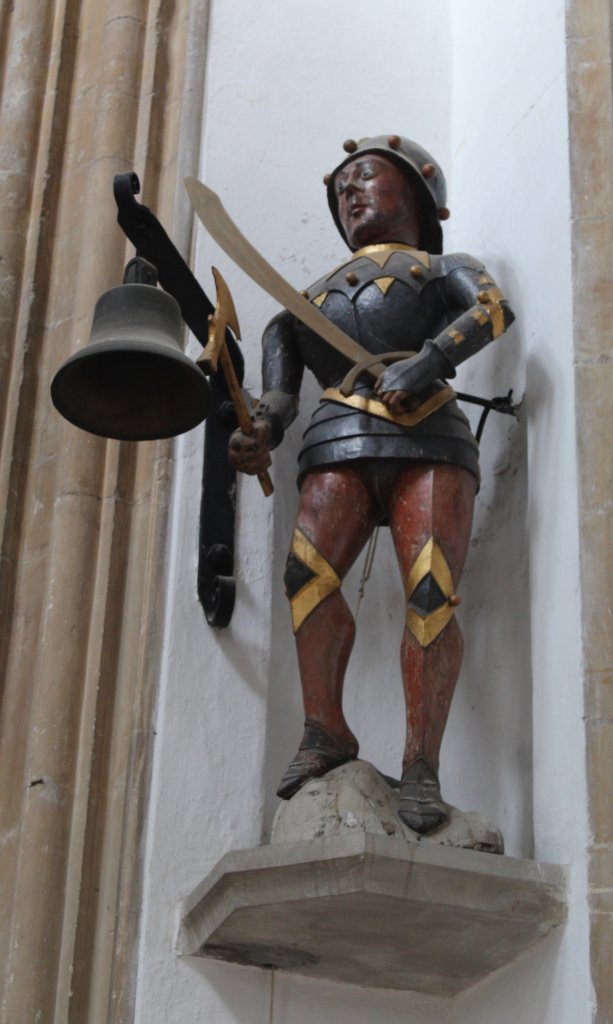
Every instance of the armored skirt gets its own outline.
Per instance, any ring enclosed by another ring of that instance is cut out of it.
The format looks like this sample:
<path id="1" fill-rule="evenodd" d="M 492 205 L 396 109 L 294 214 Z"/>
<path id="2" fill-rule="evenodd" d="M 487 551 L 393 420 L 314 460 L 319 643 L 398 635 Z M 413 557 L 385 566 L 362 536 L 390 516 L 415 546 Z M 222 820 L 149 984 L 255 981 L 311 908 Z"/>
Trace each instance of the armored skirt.
<path id="1" fill-rule="evenodd" d="M 305 433 L 298 461 L 298 483 L 312 469 L 360 460 L 389 460 L 398 461 L 415 460 L 455 464 L 469 470 L 479 481 L 478 445 L 471 431 L 467 418 L 459 408 L 452 389 L 437 381 L 427 398 L 416 412 L 393 418 L 383 404 L 372 397 L 372 390 L 360 385 L 347 401 L 334 387 L 325 391 Z"/>

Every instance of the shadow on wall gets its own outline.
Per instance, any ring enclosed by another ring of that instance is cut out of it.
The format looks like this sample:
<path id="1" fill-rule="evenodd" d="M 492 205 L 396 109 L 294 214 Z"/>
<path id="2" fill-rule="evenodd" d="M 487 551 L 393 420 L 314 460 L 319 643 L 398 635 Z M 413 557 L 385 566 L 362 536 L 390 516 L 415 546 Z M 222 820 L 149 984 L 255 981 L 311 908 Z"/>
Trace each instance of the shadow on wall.
<path id="1" fill-rule="evenodd" d="M 484 444 L 495 445 L 495 457 L 477 500 L 474 528 L 461 590 L 463 603 L 460 618 L 465 641 L 465 656 L 442 750 L 441 772 L 448 801 L 467 810 L 476 810 L 503 830 L 508 854 L 531 857 L 533 852 L 532 800 L 532 696 L 527 518 L 526 426 L 522 413 L 520 423 L 498 423 L 495 428 L 487 424 Z"/>
<path id="2" fill-rule="evenodd" d="M 503 831 L 507 854 L 533 857 L 533 810 L 531 620 L 529 577 L 527 445 L 527 417 L 523 397 L 525 381 L 525 337 L 517 288 L 510 268 L 497 266 L 492 269 L 517 308 L 518 320 L 504 337 L 465 365 L 457 389 L 488 397 L 504 394 L 513 386 L 514 400 L 520 406 L 517 420 L 491 412 L 481 440 L 481 487 L 476 502 L 471 543 L 461 587 L 462 601 L 459 618 L 465 641 L 465 656 L 442 750 L 441 771 L 446 799 L 466 810 L 476 810 Z M 475 428 L 478 421 L 478 409 L 464 407 Z"/>

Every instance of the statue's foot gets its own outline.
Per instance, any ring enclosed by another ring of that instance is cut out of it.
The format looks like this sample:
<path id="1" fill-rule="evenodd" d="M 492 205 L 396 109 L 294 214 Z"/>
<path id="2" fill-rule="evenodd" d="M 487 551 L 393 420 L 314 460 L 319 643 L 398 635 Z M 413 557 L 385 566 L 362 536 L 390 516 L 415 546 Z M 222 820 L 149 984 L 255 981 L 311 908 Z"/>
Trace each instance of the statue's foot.
<path id="1" fill-rule="evenodd" d="M 404 773 L 400 785 L 398 817 L 414 831 L 423 834 L 429 833 L 446 823 L 449 817 L 446 806 L 442 800 L 437 772 L 421 757 L 413 762 Z"/>
<path id="2" fill-rule="evenodd" d="M 321 776 L 345 763 L 356 759 L 358 752 L 357 741 L 340 740 L 312 719 L 306 718 L 305 723 L 305 731 L 296 756 L 289 765 L 280 783 L 277 794 L 281 799 L 289 800 L 309 779 Z"/>

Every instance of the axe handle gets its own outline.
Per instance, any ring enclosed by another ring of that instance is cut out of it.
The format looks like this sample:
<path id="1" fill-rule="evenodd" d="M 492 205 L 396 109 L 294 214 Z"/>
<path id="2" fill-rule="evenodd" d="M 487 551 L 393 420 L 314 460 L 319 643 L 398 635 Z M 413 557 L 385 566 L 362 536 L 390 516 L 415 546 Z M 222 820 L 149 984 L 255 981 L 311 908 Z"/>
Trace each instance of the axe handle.
<path id="1" fill-rule="evenodd" d="M 235 409 L 240 428 L 244 434 L 249 435 L 253 432 L 253 423 L 231 360 L 224 340 L 219 352 L 219 359 Z M 268 497 L 273 493 L 273 485 L 269 474 L 266 470 L 257 474 L 264 495 Z"/>

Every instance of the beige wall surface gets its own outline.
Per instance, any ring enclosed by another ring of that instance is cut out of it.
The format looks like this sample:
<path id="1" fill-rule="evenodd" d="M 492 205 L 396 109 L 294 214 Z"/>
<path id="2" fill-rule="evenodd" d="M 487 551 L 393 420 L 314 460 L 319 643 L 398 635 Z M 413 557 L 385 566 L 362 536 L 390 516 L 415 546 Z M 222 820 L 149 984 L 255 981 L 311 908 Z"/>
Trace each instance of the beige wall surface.
<path id="1" fill-rule="evenodd" d="M 579 479 L 579 511 L 582 536 L 581 563 L 586 739 L 591 843 L 589 869 L 590 892 L 592 981 L 596 1000 L 595 1022 L 609 1024 L 613 1017 L 613 738 L 613 636 L 610 611 L 613 606 L 613 543 L 611 505 L 613 497 L 613 448 L 611 444 L 613 377 L 613 290 L 611 284 L 611 255 L 613 248 L 613 120 L 611 66 L 611 7 L 608 0 L 572 0 L 567 13 L 571 180 L 572 184 L 575 369 Z"/>
<path id="2" fill-rule="evenodd" d="M 168 442 L 134 445 L 101 441 L 70 426 L 51 408 L 49 382 L 62 360 L 87 340 L 93 304 L 101 291 L 120 282 L 124 261 L 133 254 L 117 224 L 111 183 L 115 173 L 135 168 L 144 183 L 143 201 L 153 207 L 185 251 L 190 237 L 178 202 L 177 153 L 190 154 L 184 92 L 199 81 L 189 82 L 189 47 L 204 40 L 207 4 L 181 5 L 171 0 L 52 0 L 5 0 L 0 9 L 0 168 L 2 203 L 0 210 L 0 377 L 1 695 L 0 736 L 3 784 L 1 866 L 2 1022 L 126 1021 L 131 1019 L 132 980 L 138 922 L 142 834 L 151 751 L 151 715 L 156 692 L 172 445 Z"/>

